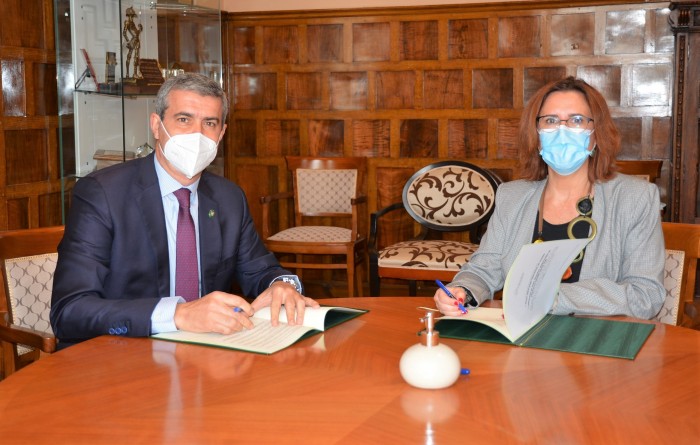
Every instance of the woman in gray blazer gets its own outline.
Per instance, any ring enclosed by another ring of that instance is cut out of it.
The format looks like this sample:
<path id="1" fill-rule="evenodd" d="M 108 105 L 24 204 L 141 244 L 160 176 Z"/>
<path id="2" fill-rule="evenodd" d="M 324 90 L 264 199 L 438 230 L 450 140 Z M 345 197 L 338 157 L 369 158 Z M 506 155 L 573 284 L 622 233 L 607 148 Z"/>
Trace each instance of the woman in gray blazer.
<path id="1" fill-rule="evenodd" d="M 638 178 L 616 173 L 615 158 L 620 149 L 620 137 L 603 96 L 584 81 L 570 77 L 544 86 L 530 100 L 524 110 L 519 129 L 520 150 L 522 157 L 523 179 L 505 183 L 497 191 L 495 209 L 478 250 L 455 277 L 448 287 L 457 299 L 472 306 L 482 303 L 503 287 L 506 275 L 523 245 L 534 242 L 595 236 L 563 276 L 552 310 L 554 314 L 624 315 L 648 320 L 658 313 L 666 296 L 663 284 L 664 243 L 661 225 L 659 192 L 655 185 Z M 439 289 L 434 296 L 438 310 L 447 315 L 460 315 L 456 302 Z"/>

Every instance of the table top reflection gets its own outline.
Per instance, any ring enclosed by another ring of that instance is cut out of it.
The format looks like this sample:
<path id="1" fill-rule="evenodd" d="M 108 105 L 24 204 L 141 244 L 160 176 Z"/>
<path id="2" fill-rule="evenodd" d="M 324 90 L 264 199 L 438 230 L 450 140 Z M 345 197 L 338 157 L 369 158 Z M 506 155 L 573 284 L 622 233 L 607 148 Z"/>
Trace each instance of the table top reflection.
<path id="1" fill-rule="evenodd" d="M 700 434 L 700 331 L 658 324 L 635 360 L 608 358 L 467 341 L 441 339 L 458 353 L 463 366 L 472 371 L 449 388 L 440 390 L 415 389 L 404 382 L 399 373 L 399 359 L 406 349 L 419 341 L 416 332 L 421 329 L 419 306 L 433 306 L 430 297 L 382 297 L 318 300 L 326 304 L 370 309 L 368 313 L 270 356 L 141 338 L 100 337 L 51 355 L 0 382 L 0 429 L 3 443 L 99 444 L 130 439 L 140 443 L 253 443 L 362 444 L 366 443 L 439 444 L 460 442 L 489 443 L 695 443 Z"/>

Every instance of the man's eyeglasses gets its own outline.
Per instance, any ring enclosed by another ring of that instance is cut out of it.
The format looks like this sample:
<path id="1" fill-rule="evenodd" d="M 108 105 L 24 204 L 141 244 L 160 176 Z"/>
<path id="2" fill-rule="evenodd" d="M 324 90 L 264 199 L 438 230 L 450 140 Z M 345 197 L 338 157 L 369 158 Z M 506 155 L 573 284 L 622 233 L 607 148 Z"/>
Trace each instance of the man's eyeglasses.
<path id="1" fill-rule="evenodd" d="M 571 129 L 583 131 L 589 129 L 590 125 L 593 121 L 593 119 L 583 115 L 572 115 L 567 119 L 563 120 L 555 115 L 545 115 L 537 117 L 537 131 L 552 132 L 558 130 L 562 124 Z"/>

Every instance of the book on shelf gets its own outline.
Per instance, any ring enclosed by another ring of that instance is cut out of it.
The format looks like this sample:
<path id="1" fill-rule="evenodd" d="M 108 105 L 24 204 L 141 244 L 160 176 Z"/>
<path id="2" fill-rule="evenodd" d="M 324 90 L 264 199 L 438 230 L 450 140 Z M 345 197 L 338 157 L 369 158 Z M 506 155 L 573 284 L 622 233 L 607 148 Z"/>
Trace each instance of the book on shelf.
<path id="1" fill-rule="evenodd" d="M 88 54 L 86 49 L 81 48 L 81 53 L 82 53 L 86 63 L 86 69 L 87 69 L 96 89 L 99 93 L 99 85 L 95 70 L 90 58 Z"/>
<path id="2" fill-rule="evenodd" d="M 304 325 L 291 325 L 287 324 L 286 314 L 283 307 L 280 312 L 278 327 L 270 324 L 271 312 L 269 306 L 258 310 L 251 319 L 254 325 L 253 329 L 236 332 L 228 335 L 213 333 L 196 333 L 184 331 L 178 331 L 155 334 L 151 338 L 173 341 L 205 345 L 264 354 L 272 354 L 288 347 L 301 340 L 325 331 L 344 322 L 364 314 L 368 310 L 334 306 L 322 306 L 318 308 L 307 307 L 304 314 Z"/>
<path id="3" fill-rule="evenodd" d="M 502 308 L 477 307 L 460 316 L 444 316 L 437 320 L 436 327 L 442 337 L 510 344 L 526 347 L 634 359 L 644 343 L 654 328 L 654 324 L 584 317 L 554 315 L 550 314 L 563 274 L 574 259 L 586 246 L 590 239 L 567 239 L 524 245 L 508 273 L 503 289 Z"/>

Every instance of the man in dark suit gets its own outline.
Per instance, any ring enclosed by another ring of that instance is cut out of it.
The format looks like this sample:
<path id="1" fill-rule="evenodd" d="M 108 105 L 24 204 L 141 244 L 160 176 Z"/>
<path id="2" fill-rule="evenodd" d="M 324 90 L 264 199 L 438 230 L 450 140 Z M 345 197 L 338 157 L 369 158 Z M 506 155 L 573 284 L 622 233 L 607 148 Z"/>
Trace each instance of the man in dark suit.
<path id="1" fill-rule="evenodd" d="M 228 107 L 226 95 L 217 83 L 197 73 L 167 79 L 156 97 L 156 112 L 150 115 L 150 127 L 156 141 L 155 154 L 94 172 L 76 183 L 63 239 L 58 248 L 59 258 L 53 284 L 51 323 L 61 347 L 103 334 L 142 336 L 174 330 L 228 333 L 253 327 L 249 317 L 259 308 L 270 305 L 275 325 L 282 304 L 289 320 L 301 324 L 306 306 L 318 307 L 318 303 L 303 296 L 300 281 L 280 266 L 274 255 L 265 248 L 255 229 L 243 191 L 231 181 L 202 170 L 215 159 L 218 142 L 223 138 Z M 179 242 L 180 217 L 187 218 L 187 205 L 179 202 L 176 194 L 182 187 L 189 198 L 191 263 L 185 267 L 175 252 L 187 243 Z M 176 277 L 181 272 L 193 274 L 188 297 Z M 257 296 L 251 305 L 242 297 L 230 293 L 235 280 L 246 296 Z"/>

